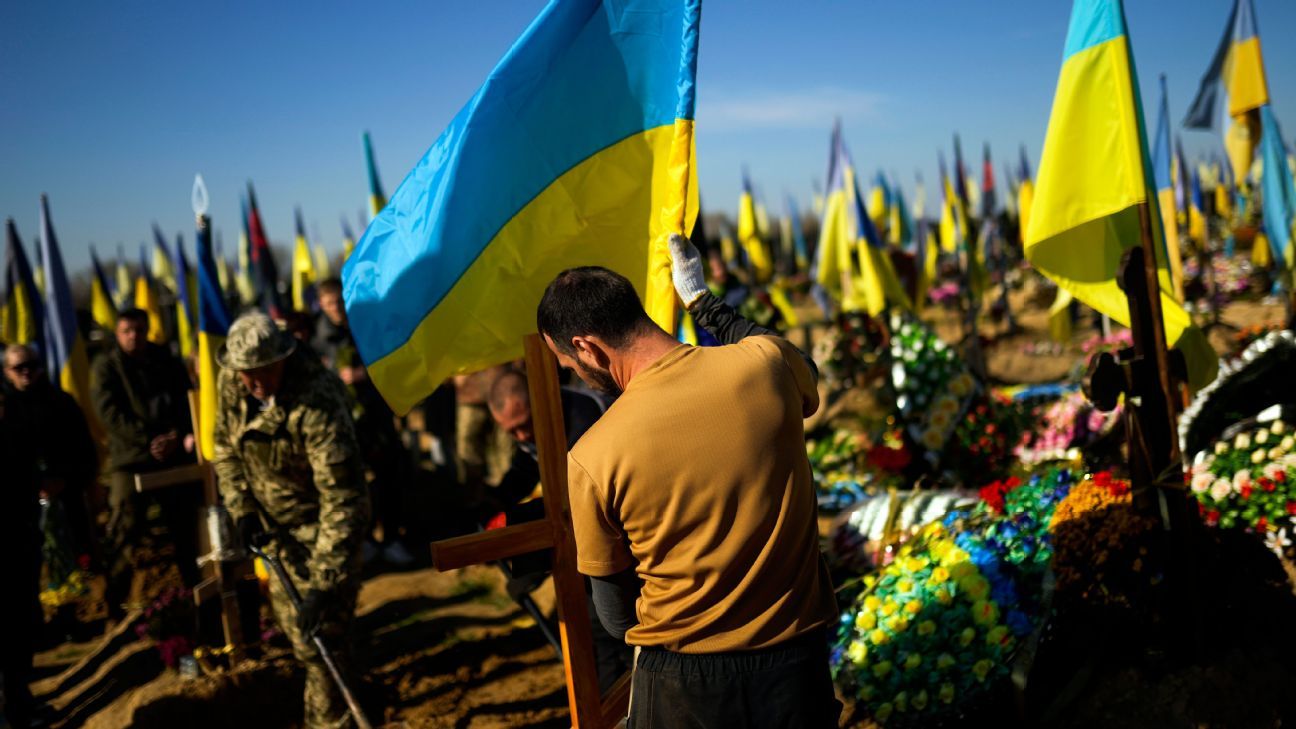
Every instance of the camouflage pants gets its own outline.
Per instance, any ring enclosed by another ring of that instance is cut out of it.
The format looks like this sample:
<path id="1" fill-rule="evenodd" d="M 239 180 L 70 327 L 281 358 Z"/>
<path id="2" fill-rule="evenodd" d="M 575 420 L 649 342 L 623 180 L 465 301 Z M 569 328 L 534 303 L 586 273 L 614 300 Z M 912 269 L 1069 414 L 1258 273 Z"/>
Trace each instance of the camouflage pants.
<path id="1" fill-rule="evenodd" d="M 276 622 L 290 640 L 295 656 L 305 669 L 304 726 L 310 729 L 337 729 L 354 726 L 347 706 L 313 641 L 298 631 L 295 610 L 287 594 L 273 574 L 270 580 L 270 603 Z M 325 614 L 319 634 L 329 649 L 343 674 L 350 680 L 349 664 L 351 629 L 359 580 L 348 580 L 338 591 L 333 608 Z M 305 596 L 309 585 L 309 573 L 304 549 L 274 548 L 299 593 Z"/>

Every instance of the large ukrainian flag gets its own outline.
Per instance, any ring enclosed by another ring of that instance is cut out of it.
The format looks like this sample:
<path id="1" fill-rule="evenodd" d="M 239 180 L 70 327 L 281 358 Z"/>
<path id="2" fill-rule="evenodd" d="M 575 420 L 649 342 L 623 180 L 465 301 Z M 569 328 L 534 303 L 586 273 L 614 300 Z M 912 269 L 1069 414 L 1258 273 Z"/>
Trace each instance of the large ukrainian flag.
<path id="1" fill-rule="evenodd" d="M 563 269 L 578 265 L 602 265 L 628 276 L 642 296 L 651 317 L 673 330 L 675 300 L 665 234 L 690 231 L 698 209 L 693 153 L 694 86 L 700 0 L 555 0 L 545 7 L 398 188 L 386 207 L 374 218 L 343 268 L 344 298 L 360 352 L 376 385 L 396 412 L 406 412 L 451 374 L 471 371 L 520 356 L 523 336 L 535 331 L 535 308 L 545 287 Z"/>
<path id="2" fill-rule="evenodd" d="M 117 316 L 117 309 L 113 300 L 111 289 L 96 252 L 92 244 L 90 251 L 90 255 L 92 267 L 91 274 L 90 310 L 93 321 L 106 332 L 111 332 L 115 329 Z"/>
<path id="3" fill-rule="evenodd" d="M 1263 130 L 1260 147 L 1263 163 L 1261 186 L 1265 229 L 1274 257 L 1279 263 L 1280 269 L 1290 274 L 1296 266 L 1296 256 L 1293 249 L 1296 237 L 1296 187 L 1279 126 L 1270 106 L 1266 105 L 1260 111 Z M 1288 281 L 1289 290 L 1293 283 Z"/>
<path id="4" fill-rule="evenodd" d="M 745 252 L 758 282 L 763 283 L 769 280 L 773 274 L 773 264 L 763 236 L 766 231 L 761 227 L 749 176 L 744 169 L 737 221 L 737 233 L 738 241 Z"/>
<path id="5" fill-rule="evenodd" d="M 1197 389 L 1213 380 L 1217 370 L 1217 359 L 1200 331 L 1170 294 L 1172 287 L 1166 268 L 1161 218 L 1153 183 L 1137 81 L 1121 0 L 1077 0 L 1074 4 L 1059 79 L 1040 164 L 1025 247 L 1026 256 L 1036 268 L 1085 303 L 1127 326 L 1130 320 L 1127 299 L 1115 281 L 1122 253 L 1141 242 L 1140 207 L 1145 205 L 1155 240 L 1166 341 L 1182 350 L 1188 362 L 1190 385 Z"/>

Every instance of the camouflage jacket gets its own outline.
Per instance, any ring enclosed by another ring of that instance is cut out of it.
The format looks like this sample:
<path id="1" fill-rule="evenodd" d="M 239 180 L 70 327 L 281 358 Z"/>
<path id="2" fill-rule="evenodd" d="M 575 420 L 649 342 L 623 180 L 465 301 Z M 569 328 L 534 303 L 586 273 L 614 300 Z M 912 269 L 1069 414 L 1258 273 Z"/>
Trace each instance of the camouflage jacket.
<path id="1" fill-rule="evenodd" d="M 308 353 L 298 351 L 287 359 L 279 392 L 262 411 L 234 371 L 222 370 L 219 380 L 219 406 L 214 438 L 214 465 L 222 497 L 233 518 L 260 512 L 271 527 L 283 529 L 305 552 L 313 588 L 330 589 L 358 574 L 360 548 L 370 519 L 369 499 L 348 399 L 342 382 Z"/>

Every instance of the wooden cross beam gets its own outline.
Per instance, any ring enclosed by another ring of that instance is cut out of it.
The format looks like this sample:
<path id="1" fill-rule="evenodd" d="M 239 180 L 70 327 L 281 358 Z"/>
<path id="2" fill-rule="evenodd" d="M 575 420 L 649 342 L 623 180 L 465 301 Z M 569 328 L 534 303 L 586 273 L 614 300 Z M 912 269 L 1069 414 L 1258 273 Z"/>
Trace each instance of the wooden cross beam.
<path id="1" fill-rule="evenodd" d="M 212 560 L 205 563 L 202 568 L 203 579 L 193 590 L 194 605 L 201 605 L 212 599 L 220 598 L 222 627 L 226 644 L 230 649 L 230 666 L 240 663 L 245 655 L 241 617 L 237 594 L 237 582 L 246 571 L 245 565 Z M 204 506 L 213 506 L 220 503 L 213 468 L 203 457 L 200 446 L 195 443 L 197 462 L 163 470 L 135 475 L 136 492 L 142 493 L 182 485 L 202 484 Z M 199 401 L 197 391 L 191 389 L 188 393 L 191 416 L 195 437 L 199 434 Z M 205 520 L 198 532 L 199 552 L 207 555 L 213 549 Z"/>
<path id="2" fill-rule="evenodd" d="M 576 550 L 568 497 L 566 434 L 563 419 L 556 361 L 540 335 L 528 335 L 524 342 L 532 414 L 546 515 L 545 519 L 433 543 L 432 552 L 433 566 L 442 571 L 504 559 L 547 548 L 553 548 L 552 572 L 572 726 L 576 729 L 607 729 L 617 726 L 627 715 L 631 674 L 624 674 L 604 697 L 599 688 L 584 578 L 576 569 Z"/>

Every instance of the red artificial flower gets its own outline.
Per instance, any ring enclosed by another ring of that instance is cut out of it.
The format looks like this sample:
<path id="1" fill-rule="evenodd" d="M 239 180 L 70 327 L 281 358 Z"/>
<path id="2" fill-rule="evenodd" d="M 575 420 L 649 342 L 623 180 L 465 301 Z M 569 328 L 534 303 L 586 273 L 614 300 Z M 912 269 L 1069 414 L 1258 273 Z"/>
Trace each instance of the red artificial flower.
<path id="1" fill-rule="evenodd" d="M 1214 510 L 1211 510 L 1206 513 L 1206 521 L 1208 526 L 1215 526 L 1219 524 L 1220 515 L 1218 511 Z"/>
<path id="2" fill-rule="evenodd" d="M 1256 521 L 1255 527 L 1257 532 L 1262 533 L 1267 530 L 1268 522 L 1266 516 L 1262 516 Z"/>
<path id="3" fill-rule="evenodd" d="M 1276 484 L 1272 481 L 1268 479 L 1262 479 L 1261 484 L 1262 487 L 1265 492 L 1270 493 L 1276 490 Z"/>
<path id="4" fill-rule="evenodd" d="M 1240 490 L 1240 494 L 1242 499 L 1249 499 L 1252 493 L 1253 487 L 1249 484 L 1244 484 Z"/>
<path id="5" fill-rule="evenodd" d="M 1287 479 L 1286 471 L 1279 471 L 1275 474 L 1275 478 L 1278 483 L 1286 483 Z"/>
<path id="6" fill-rule="evenodd" d="M 994 434 L 996 429 L 995 423 L 986 424 L 985 431 L 988 434 Z"/>
<path id="7" fill-rule="evenodd" d="M 1289 515 L 1296 515 L 1296 501 L 1288 501 L 1286 504 L 1286 510 Z"/>
<path id="8" fill-rule="evenodd" d="M 990 509 L 996 513 L 1003 513 L 1007 489 L 1001 481 L 996 481 L 980 489 L 980 495 Z"/>

